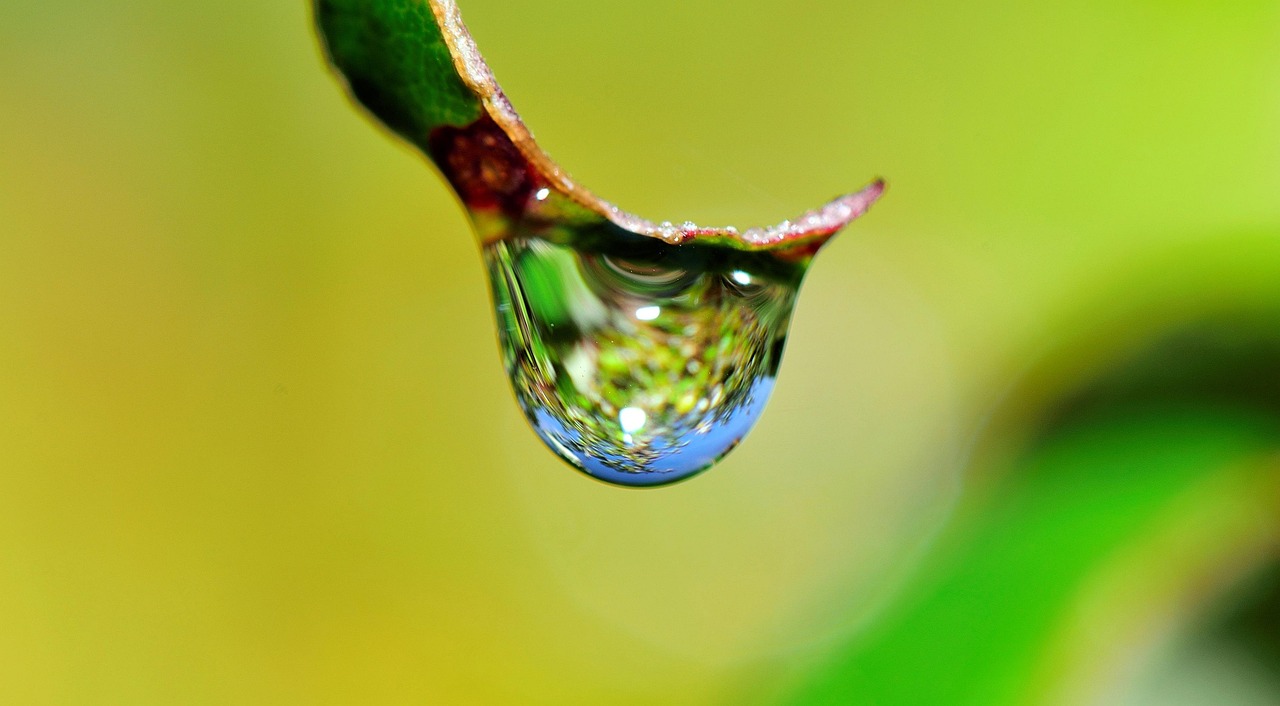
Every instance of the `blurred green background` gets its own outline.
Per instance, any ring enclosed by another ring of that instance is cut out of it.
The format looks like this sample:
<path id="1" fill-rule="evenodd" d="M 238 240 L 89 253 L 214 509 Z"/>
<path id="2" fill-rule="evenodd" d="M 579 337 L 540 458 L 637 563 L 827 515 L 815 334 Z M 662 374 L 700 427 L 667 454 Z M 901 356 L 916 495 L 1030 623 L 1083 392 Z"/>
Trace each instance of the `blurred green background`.
<path id="1" fill-rule="evenodd" d="M 748 225 L 774 223 L 883 174 L 890 193 L 819 257 L 805 286 L 776 395 L 756 432 L 720 466 L 686 484 L 647 493 L 604 486 L 567 469 L 527 429 L 502 376 L 479 254 L 460 209 L 426 162 L 355 111 L 324 66 L 305 3 L 5 0 L 0 18 L 0 702 L 31 704 L 423 703 L 442 704 L 1280 704 L 1276 559 L 1280 538 L 1280 491 L 1268 394 L 1280 379 L 1280 361 L 1256 341 L 1280 340 L 1280 3 L 1130 0 L 1048 4 L 722 0 L 631 3 L 462 0 L 465 17 L 508 94 L 551 154 L 594 191 L 648 218 Z M 1189 346 L 1159 342 L 1206 321 L 1191 359 L 1210 368 L 1134 383 L 1135 370 L 1176 370 Z M 1116 384 L 1148 392 L 1068 404 Z"/>

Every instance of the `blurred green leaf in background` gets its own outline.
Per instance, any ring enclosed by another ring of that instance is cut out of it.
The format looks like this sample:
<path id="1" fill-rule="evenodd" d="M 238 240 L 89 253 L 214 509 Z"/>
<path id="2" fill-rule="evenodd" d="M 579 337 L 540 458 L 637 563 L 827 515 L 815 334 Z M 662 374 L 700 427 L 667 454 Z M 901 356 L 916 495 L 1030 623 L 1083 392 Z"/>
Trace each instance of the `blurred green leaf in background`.
<path id="1" fill-rule="evenodd" d="M 659 492 L 621 492 L 566 472 L 526 428 L 502 377 L 477 249 L 460 210 L 424 161 L 355 111 L 325 67 L 305 3 L 13 0 L 0 5 L 0 626 L 0 700 L 6 703 L 873 704 L 1266 704 L 1280 702 L 1276 417 L 1280 364 L 1280 2 L 891 3 L 722 1 L 626 3 L 463 0 L 467 21 L 505 89 L 552 156 L 597 192 L 644 216 L 709 222 L 773 223 L 879 172 L 893 185 L 883 204 L 825 251 L 808 278 L 776 394 L 757 432 L 714 473 Z"/>

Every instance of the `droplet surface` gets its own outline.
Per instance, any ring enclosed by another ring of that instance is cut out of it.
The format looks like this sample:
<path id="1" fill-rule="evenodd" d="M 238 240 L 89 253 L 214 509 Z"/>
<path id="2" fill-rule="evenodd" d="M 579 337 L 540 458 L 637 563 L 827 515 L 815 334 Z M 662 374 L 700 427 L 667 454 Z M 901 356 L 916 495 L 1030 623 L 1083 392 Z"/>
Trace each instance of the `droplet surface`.
<path id="1" fill-rule="evenodd" d="M 690 244 L 677 246 L 607 227 L 593 234 L 519 235 L 492 241 L 483 250 L 492 283 L 503 359 L 521 407 L 538 435 L 570 464 L 603 481 L 632 486 L 652 486 L 676 482 L 708 468 L 737 445 L 760 416 L 774 383 L 805 260 L 793 263 L 770 252 L 749 252 Z"/>

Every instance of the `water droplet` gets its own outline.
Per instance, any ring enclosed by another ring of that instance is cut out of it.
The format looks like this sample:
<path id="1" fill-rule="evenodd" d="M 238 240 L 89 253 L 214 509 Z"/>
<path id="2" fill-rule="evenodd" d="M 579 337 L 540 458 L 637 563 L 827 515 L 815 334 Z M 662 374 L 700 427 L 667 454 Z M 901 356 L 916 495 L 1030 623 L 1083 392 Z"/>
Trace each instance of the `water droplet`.
<path id="1" fill-rule="evenodd" d="M 684 479 L 710 467 L 739 443 L 760 416 L 773 386 L 792 310 L 807 258 L 792 260 L 773 251 L 748 251 L 694 242 L 675 245 L 610 227 L 586 233 L 555 229 L 535 234 L 518 232 L 487 244 L 484 252 L 493 287 L 503 358 L 519 402 L 538 435 L 573 466 L 603 481 L 632 486 L 662 485 Z"/>
<path id="2" fill-rule="evenodd" d="M 414 12 L 390 19 L 372 3 L 357 11 L 320 2 L 316 14 L 329 58 L 345 77 L 351 94 L 393 131 L 415 144 L 439 169 L 470 214 L 491 275 L 504 360 L 525 413 L 545 443 L 572 464 L 597 478 L 626 485 L 659 485 L 683 479 L 711 466 L 741 440 L 761 413 L 773 385 L 796 293 L 808 262 L 827 239 L 865 211 L 885 191 L 882 179 L 778 226 L 746 229 L 701 227 L 690 221 L 657 223 L 620 209 L 577 184 L 539 147 L 494 78 L 465 27 L 455 2 L 432 1 L 432 13 Z M 401 61 L 427 52 L 432 61 Z"/>

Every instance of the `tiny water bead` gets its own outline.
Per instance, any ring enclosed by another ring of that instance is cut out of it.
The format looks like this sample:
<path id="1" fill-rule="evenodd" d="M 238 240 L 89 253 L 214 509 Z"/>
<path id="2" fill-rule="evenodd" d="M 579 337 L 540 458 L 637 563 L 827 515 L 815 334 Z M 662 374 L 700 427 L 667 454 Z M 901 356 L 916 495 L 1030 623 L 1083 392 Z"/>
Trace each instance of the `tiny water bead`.
<path id="1" fill-rule="evenodd" d="M 803 267 L 766 252 L 745 252 L 690 244 L 677 246 L 607 228 L 604 237 L 553 240 L 538 236 L 506 237 L 488 244 L 483 251 L 492 282 L 503 359 L 520 404 L 538 436 L 570 464 L 603 481 L 632 486 L 654 486 L 681 480 L 710 467 L 741 441 L 761 414 L 774 383 Z"/>

